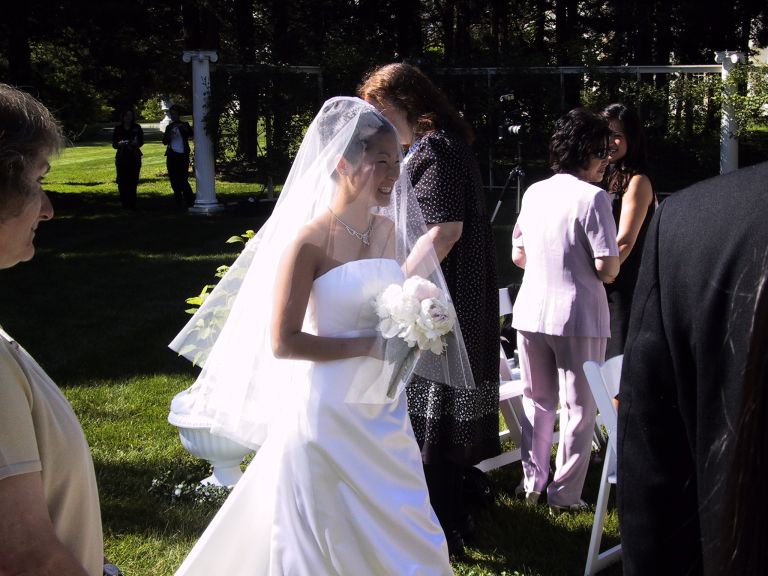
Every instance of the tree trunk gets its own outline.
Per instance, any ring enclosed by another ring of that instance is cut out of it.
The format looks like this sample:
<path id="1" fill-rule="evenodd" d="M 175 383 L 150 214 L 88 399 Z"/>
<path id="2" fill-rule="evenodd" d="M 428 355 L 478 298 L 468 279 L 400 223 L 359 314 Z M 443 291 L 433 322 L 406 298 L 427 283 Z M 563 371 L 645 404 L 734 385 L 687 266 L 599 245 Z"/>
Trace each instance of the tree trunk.
<path id="1" fill-rule="evenodd" d="M 253 0 L 236 0 L 234 9 L 238 53 L 245 70 L 241 77 L 239 94 L 238 151 L 245 161 L 252 162 L 257 159 L 258 151 L 258 83 L 253 69 L 247 70 L 248 66 L 252 66 L 255 61 L 255 33 Z"/>
<path id="2" fill-rule="evenodd" d="M 436 6 L 439 11 L 441 27 L 443 32 L 443 41 L 444 65 L 450 65 L 454 64 L 455 43 L 454 40 L 454 27 L 455 19 L 453 3 L 449 0 L 445 0 Z"/>
<path id="3" fill-rule="evenodd" d="M 471 0 L 456 0 L 455 5 L 456 9 L 455 24 L 455 52 L 454 63 L 458 65 L 467 65 L 472 53 L 472 42 L 470 30 L 471 24 L 471 8 L 470 4 Z"/>
<path id="4" fill-rule="evenodd" d="M 653 8 L 649 9 L 649 19 L 655 22 L 655 33 L 648 37 L 652 42 L 651 64 L 662 65 L 667 65 L 671 63 L 673 40 L 672 33 L 672 9 L 668 4 L 660 2 L 653 2 Z M 667 133 L 669 124 L 669 107 L 665 106 L 659 111 L 660 115 L 657 119 L 656 125 L 663 135 Z M 669 98 L 669 74 L 657 74 L 655 81 L 655 87 L 665 93 Z"/>
<path id="5" fill-rule="evenodd" d="M 421 10 L 422 8 L 420 0 L 396 0 L 394 3 L 395 15 L 395 24 L 397 59 L 415 58 L 421 56 L 423 49 L 423 43 L 421 19 Z"/>
<path id="6" fill-rule="evenodd" d="M 6 30 L 8 45 L 7 55 L 8 59 L 8 82 L 14 85 L 22 87 L 29 87 L 32 83 L 31 56 L 28 25 L 30 18 L 30 4 L 25 1 L 12 1 L 7 3 L 4 9 L 3 26 Z"/>
<path id="7" fill-rule="evenodd" d="M 270 128 L 267 133 L 267 141 L 266 145 L 270 176 L 277 181 L 288 156 L 287 128 L 291 118 L 286 109 L 286 99 L 280 91 L 279 86 L 282 78 L 278 71 L 270 73 L 271 89 L 268 90 L 268 110 L 267 115 L 271 115 L 271 122 L 267 124 Z M 289 34 L 289 15 L 291 6 L 286 0 L 272 0 L 272 42 L 274 58 L 277 65 L 292 61 L 291 56 L 293 42 Z"/>
<path id="8" fill-rule="evenodd" d="M 535 25 L 534 46 L 537 52 L 545 55 L 546 51 L 545 41 L 546 37 L 546 14 L 549 9 L 547 0 L 536 0 L 536 12 Z"/>
<path id="9" fill-rule="evenodd" d="M 493 64 L 497 66 L 500 64 L 500 55 L 507 44 L 508 10 L 508 4 L 506 0 L 492 0 L 491 5 L 491 21 L 490 46 L 490 51 Z"/>
<path id="10" fill-rule="evenodd" d="M 181 0 L 182 25 L 184 34 L 184 49 L 189 50 L 204 50 L 219 49 L 219 39 L 218 20 L 216 0 Z"/>
<path id="11" fill-rule="evenodd" d="M 577 43 L 578 33 L 578 25 L 577 0 L 555 0 L 555 37 L 556 45 L 555 49 L 557 65 L 562 66 L 572 65 L 571 54 Z M 579 75 L 565 74 L 563 83 L 561 104 L 564 112 L 580 104 L 581 77 Z"/>

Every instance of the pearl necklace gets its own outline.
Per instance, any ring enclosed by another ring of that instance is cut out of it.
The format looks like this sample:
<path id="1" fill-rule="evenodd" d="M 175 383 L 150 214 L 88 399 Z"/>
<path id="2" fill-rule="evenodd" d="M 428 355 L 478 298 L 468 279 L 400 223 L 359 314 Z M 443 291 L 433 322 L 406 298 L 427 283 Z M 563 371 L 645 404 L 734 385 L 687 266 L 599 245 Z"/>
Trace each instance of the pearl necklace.
<path id="1" fill-rule="evenodd" d="M 370 219 L 367 230 L 363 232 L 359 232 L 355 229 L 343 221 L 329 206 L 328 209 L 333 216 L 346 230 L 349 234 L 359 240 L 366 246 L 370 246 L 370 234 L 373 228 L 374 218 Z"/>

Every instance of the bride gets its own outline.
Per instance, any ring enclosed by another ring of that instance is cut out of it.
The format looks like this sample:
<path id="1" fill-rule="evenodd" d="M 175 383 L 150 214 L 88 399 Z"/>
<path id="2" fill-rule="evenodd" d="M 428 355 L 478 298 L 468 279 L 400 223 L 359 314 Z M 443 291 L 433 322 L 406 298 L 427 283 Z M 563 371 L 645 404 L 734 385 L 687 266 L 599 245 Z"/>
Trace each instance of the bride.
<path id="1" fill-rule="evenodd" d="M 399 371 L 408 348 L 397 338 L 386 340 L 377 335 L 376 295 L 416 273 L 448 291 L 405 171 L 401 170 L 401 151 L 392 125 L 362 99 L 339 97 L 327 101 L 309 127 L 274 212 L 171 347 L 204 367 L 188 398 L 192 410 L 213 421 L 212 431 L 259 449 L 249 467 L 176 574 L 181 575 L 393 575 L 452 575 L 445 537 L 430 504 L 418 448 L 407 413 L 406 396 L 400 392 L 410 373 Z M 422 351 L 414 370 L 455 387 L 474 386 L 458 325 L 448 336 L 444 354 Z M 394 380 L 398 385 L 396 394 L 386 394 Z"/>

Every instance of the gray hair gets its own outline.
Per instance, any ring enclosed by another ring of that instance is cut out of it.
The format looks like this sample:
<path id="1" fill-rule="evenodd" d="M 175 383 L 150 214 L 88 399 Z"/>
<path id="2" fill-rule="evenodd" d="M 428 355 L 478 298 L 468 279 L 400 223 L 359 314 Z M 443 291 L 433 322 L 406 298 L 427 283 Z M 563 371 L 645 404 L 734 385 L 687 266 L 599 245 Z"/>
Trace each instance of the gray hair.
<path id="1" fill-rule="evenodd" d="M 42 158 L 46 158 L 58 152 L 64 143 L 60 124 L 43 104 L 30 95 L 6 84 L 0 83 L 0 219 L 15 215 L 34 191 L 35 186 L 30 173 L 34 165 Z"/>

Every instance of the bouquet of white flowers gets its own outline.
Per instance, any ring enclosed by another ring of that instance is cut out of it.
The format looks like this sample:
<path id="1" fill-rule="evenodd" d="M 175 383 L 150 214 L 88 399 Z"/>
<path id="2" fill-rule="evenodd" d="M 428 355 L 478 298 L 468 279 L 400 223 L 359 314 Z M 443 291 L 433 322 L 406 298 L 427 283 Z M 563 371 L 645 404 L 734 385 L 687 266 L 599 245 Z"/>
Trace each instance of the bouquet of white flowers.
<path id="1" fill-rule="evenodd" d="M 394 372 L 387 391 L 387 397 L 393 398 L 399 383 L 409 377 L 422 350 L 428 350 L 437 355 L 443 354 L 446 346 L 445 336 L 454 329 L 456 318 L 455 310 L 441 289 L 433 283 L 419 276 L 411 276 L 402 284 L 391 284 L 375 298 L 375 309 L 380 320 L 377 327 L 383 338 L 388 340 L 398 337 L 402 343 L 407 345 L 406 353 L 397 359 L 401 364 Z M 394 356 L 388 353 L 387 357 Z"/>

